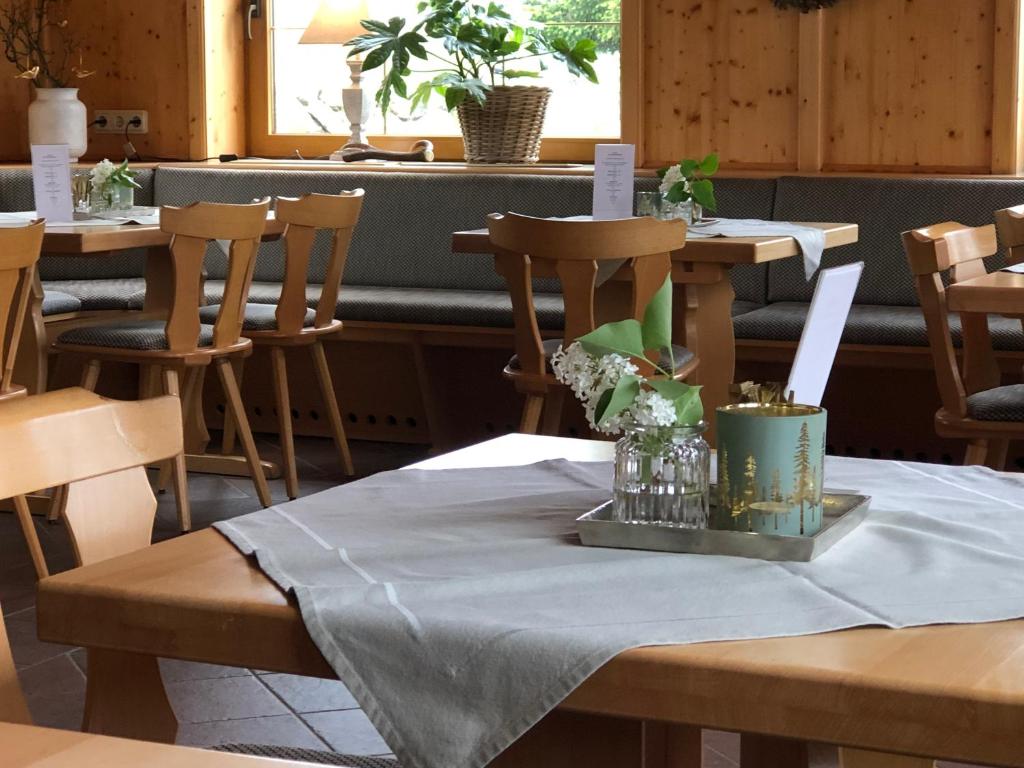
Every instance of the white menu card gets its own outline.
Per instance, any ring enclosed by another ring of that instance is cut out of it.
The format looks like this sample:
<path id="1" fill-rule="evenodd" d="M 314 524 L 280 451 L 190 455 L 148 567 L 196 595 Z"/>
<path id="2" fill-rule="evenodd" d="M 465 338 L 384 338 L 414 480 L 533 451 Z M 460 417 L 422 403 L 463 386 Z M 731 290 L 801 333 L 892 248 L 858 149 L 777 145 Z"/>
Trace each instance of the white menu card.
<path id="1" fill-rule="evenodd" d="M 595 162 L 592 219 L 597 220 L 620 219 L 630 218 L 633 213 L 633 197 L 635 170 L 635 146 L 628 144 L 598 144 L 595 148 Z"/>
<path id="2" fill-rule="evenodd" d="M 70 223 L 74 221 L 74 213 L 71 183 L 71 169 L 67 145 L 32 145 L 31 150 L 34 193 L 37 217 L 46 219 L 50 223 Z"/>
<path id="3" fill-rule="evenodd" d="M 793 393 L 794 402 L 801 405 L 820 406 L 859 281 L 864 268 L 863 261 L 821 271 L 795 357 L 786 391 Z"/>

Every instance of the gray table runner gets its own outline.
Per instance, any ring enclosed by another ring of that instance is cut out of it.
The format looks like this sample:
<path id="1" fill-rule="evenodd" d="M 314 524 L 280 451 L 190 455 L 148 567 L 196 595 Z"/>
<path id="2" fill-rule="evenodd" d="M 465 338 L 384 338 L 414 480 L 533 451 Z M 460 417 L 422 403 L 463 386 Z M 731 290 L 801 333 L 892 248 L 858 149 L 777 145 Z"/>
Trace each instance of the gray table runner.
<path id="1" fill-rule="evenodd" d="M 798 244 L 803 258 L 806 278 L 809 282 L 821 264 L 826 238 L 824 231 L 818 228 L 781 221 L 750 219 L 734 219 L 721 218 L 691 226 L 686 238 L 692 240 L 714 237 L 753 237 L 792 236 Z"/>
<path id="2" fill-rule="evenodd" d="M 216 525 L 245 554 L 255 553 L 261 568 L 283 588 L 295 591 L 309 634 L 407 768 L 480 768 L 520 736 L 604 663 L 626 649 L 638 646 L 800 635 L 865 625 L 904 626 L 1001 620 L 1024 617 L 1024 479 L 983 469 L 849 459 L 828 459 L 827 486 L 854 489 L 874 496 L 871 515 L 859 529 L 812 564 L 777 563 L 733 558 L 582 548 L 574 532 L 574 518 L 609 497 L 611 465 L 551 461 L 518 468 L 394 471 Z"/>

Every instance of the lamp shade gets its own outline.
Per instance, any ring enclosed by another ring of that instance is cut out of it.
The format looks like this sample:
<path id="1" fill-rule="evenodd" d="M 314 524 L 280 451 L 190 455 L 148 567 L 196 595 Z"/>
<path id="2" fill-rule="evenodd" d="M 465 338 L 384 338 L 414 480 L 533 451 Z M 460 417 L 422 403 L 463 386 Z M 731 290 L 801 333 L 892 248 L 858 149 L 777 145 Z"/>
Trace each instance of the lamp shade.
<path id="1" fill-rule="evenodd" d="M 367 9 L 365 0 L 322 0 L 312 20 L 299 40 L 300 44 L 343 44 L 367 31 L 359 23 L 367 17 Z"/>

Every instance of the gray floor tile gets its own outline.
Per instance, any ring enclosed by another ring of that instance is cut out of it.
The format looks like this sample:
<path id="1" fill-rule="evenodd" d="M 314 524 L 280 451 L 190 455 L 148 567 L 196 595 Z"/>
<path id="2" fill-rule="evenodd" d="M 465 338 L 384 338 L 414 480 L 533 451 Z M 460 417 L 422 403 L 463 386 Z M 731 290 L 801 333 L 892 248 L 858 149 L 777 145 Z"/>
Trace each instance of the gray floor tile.
<path id="1" fill-rule="evenodd" d="M 391 753 L 390 749 L 361 710 L 347 710 L 343 711 L 303 714 L 302 718 L 317 734 L 327 742 L 332 750 L 349 754 L 366 755 L 379 755 Z"/>
<path id="2" fill-rule="evenodd" d="M 182 745 L 205 747 L 236 743 L 260 744 L 315 749 L 328 749 L 326 743 L 317 736 L 307 725 L 293 714 L 282 715 L 235 720 L 201 723 L 182 724 L 179 728 L 177 743 Z"/>
<path id="3" fill-rule="evenodd" d="M 288 714 L 286 707 L 252 676 L 182 681 L 166 685 L 167 693 L 179 721 L 183 723 L 195 723 L 241 719 Z"/>
<path id="4" fill-rule="evenodd" d="M 236 677 L 248 677 L 251 673 L 244 668 L 189 662 L 167 659 L 161 659 L 160 664 L 162 677 L 166 685 L 186 681 Z"/>
<path id="5" fill-rule="evenodd" d="M 307 713 L 358 708 L 358 704 L 348 690 L 340 681 L 281 674 L 260 675 L 260 680 L 282 699 L 289 708 L 298 713 Z"/>
<path id="6" fill-rule="evenodd" d="M 40 726 L 77 730 L 81 729 L 85 695 L 85 678 L 81 671 L 68 655 L 62 655 L 28 668 L 19 670 L 18 674 L 34 723 Z"/>

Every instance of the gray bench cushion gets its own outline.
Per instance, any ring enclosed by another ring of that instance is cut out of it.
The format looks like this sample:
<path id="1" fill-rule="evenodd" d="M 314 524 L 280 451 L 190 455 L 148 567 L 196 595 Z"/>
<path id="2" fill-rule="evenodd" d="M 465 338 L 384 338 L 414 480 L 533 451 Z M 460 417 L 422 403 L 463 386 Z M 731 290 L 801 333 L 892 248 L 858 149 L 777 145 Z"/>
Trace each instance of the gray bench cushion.
<path id="1" fill-rule="evenodd" d="M 46 256 L 38 262 L 41 280 L 102 279 L 140 277 L 144 276 L 145 252 L 142 248 L 129 251 L 117 252 L 98 258 L 67 256 Z M 4 211 L 31 210 L 34 205 L 30 170 L 0 171 L 0 204 Z M 136 205 L 144 206 L 153 205 L 154 169 L 139 169 L 135 180 L 143 187 L 135 192 Z"/>
<path id="2" fill-rule="evenodd" d="M 45 291 L 41 308 L 41 314 L 45 317 L 76 312 L 82 310 L 82 302 L 77 297 L 57 291 Z"/>
<path id="3" fill-rule="evenodd" d="M 482 291 L 505 290 L 504 282 L 496 273 L 490 256 L 451 253 L 451 232 L 484 227 L 488 213 L 512 211 L 535 216 L 568 216 L 588 213 L 592 205 L 592 179 L 588 177 L 559 177 L 532 175 L 479 175 L 334 172 L 161 168 L 156 179 L 156 203 L 180 205 L 202 200 L 240 203 L 268 195 L 298 196 L 310 192 L 335 194 L 345 189 L 363 188 L 367 191 L 363 211 L 352 242 L 344 278 L 345 285 L 437 288 Z M 723 179 L 715 184 L 722 214 L 735 217 L 771 218 L 775 184 L 773 179 Z M 768 283 L 764 267 L 736 269 L 733 282 L 739 299 L 764 303 Z M 283 250 L 280 243 L 267 243 L 262 246 L 255 273 L 256 281 L 281 281 L 283 273 Z M 316 245 L 309 272 L 310 282 L 323 281 L 330 240 L 321 233 Z M 227 260 L 219 249 L 210 248 L 206 259 L 210 278 L 224 279 Z M 637 189 L 655 189 L 655 178 L 637 179 Z M 555 281 L 543 281 L 536 289 L 556 293 Z"/>
<path id="4" fill-rule="evenodd" d="M 902 246 L 901 232 L 949 220 L 977 226 L 992 223 L 994 210 L 1024 203 L 1024 181 L 1011 179 L 912 179 L 785 177 L 778 180 L 774 216 L 776 220 L 853 222 L 860 225 L 859 243 L 825 251 L 822 265 L 826 267 L 863 260 L 866 266 L 855 300 L 857 304 L 917 306 L 918 301 Z M 810 301 L 815 283 L 806 283 L 799 258 L 770 264 L 768 302 Z M 999 258 L 990 260 L 989 269 L 1002 264 Z"/>
<path id="5" fill-rule="evenodd" d="M 974 394 L 967 398 L 967 412 L 971 418 L 983 421 L 1024 422 L 1024 385 L 1018 384 L 995 388 Z"/>
<path id="6" fill-rule="evenodd" d="M 929 346 L 923 312 L 917 307 L 899 307 L 855 304 L 851 309 L 842 338 L 842 343 L 855 344 L 897 346 Z M 733 319 L 736 339 L 784 341 L 799 341 L 810 304 L 791 302 L 780 302 L 739 316 Z M 1024 351 L 1024 332 L 1019 321 L 999 316 L 989 316 L 989 324 L 993 347 L 1001 351 Z M 950 315 L 951 332 L 956 345 L 961 344 L 961 331 L 959 315 Z"/>
<path id="7" fill-rule="evenodd" d="M 250 303 L 246 305 L 243 321 L 243 330 L 256 331 L 272 331 L 278 328 L 276 315 L 277 305 L 267 303 Z M 215 323 L 221 307 L 218 303 L 202 307 L 199 314 L 201 322 L 211 325 Z M 304 319 L 303 327 L 313 327 L 315 320 L 315 312 L 311 309 L 307 309 Z"/>
<path id="8" fill-rule="evenodd" d="M 733 317 L 735 317 L 753 311 L 762 307 L 764 305 L 754 302 L 737 300 L 733 303 L 731 311 Z"/>
<path id="9" fill-rule="evenodd" d="M 145 281 L 142 277 L 132 278 L 89 279 L 46 280 L 42 283 L 46 292 L 55 291 L 68 294 L 81 301 L 81 309 L 86 311 L 99 310 L 137 310 L 143 307 L 145 295 Z"/>
<path id="10" fill-rule="evenodd" d="M 131 350 L 150 351 L 167 350 L 169 347 L 166 336 L 166 322 L 159 320 L 151 321 L 142 320 L 138 321 L 127 321 L 72 329 L 61 334 L 57 341 L 67 344 Z M 213 344 L 213 327 L 209 325 L 200 325 L 198 347 L 207 347 Z"/>

